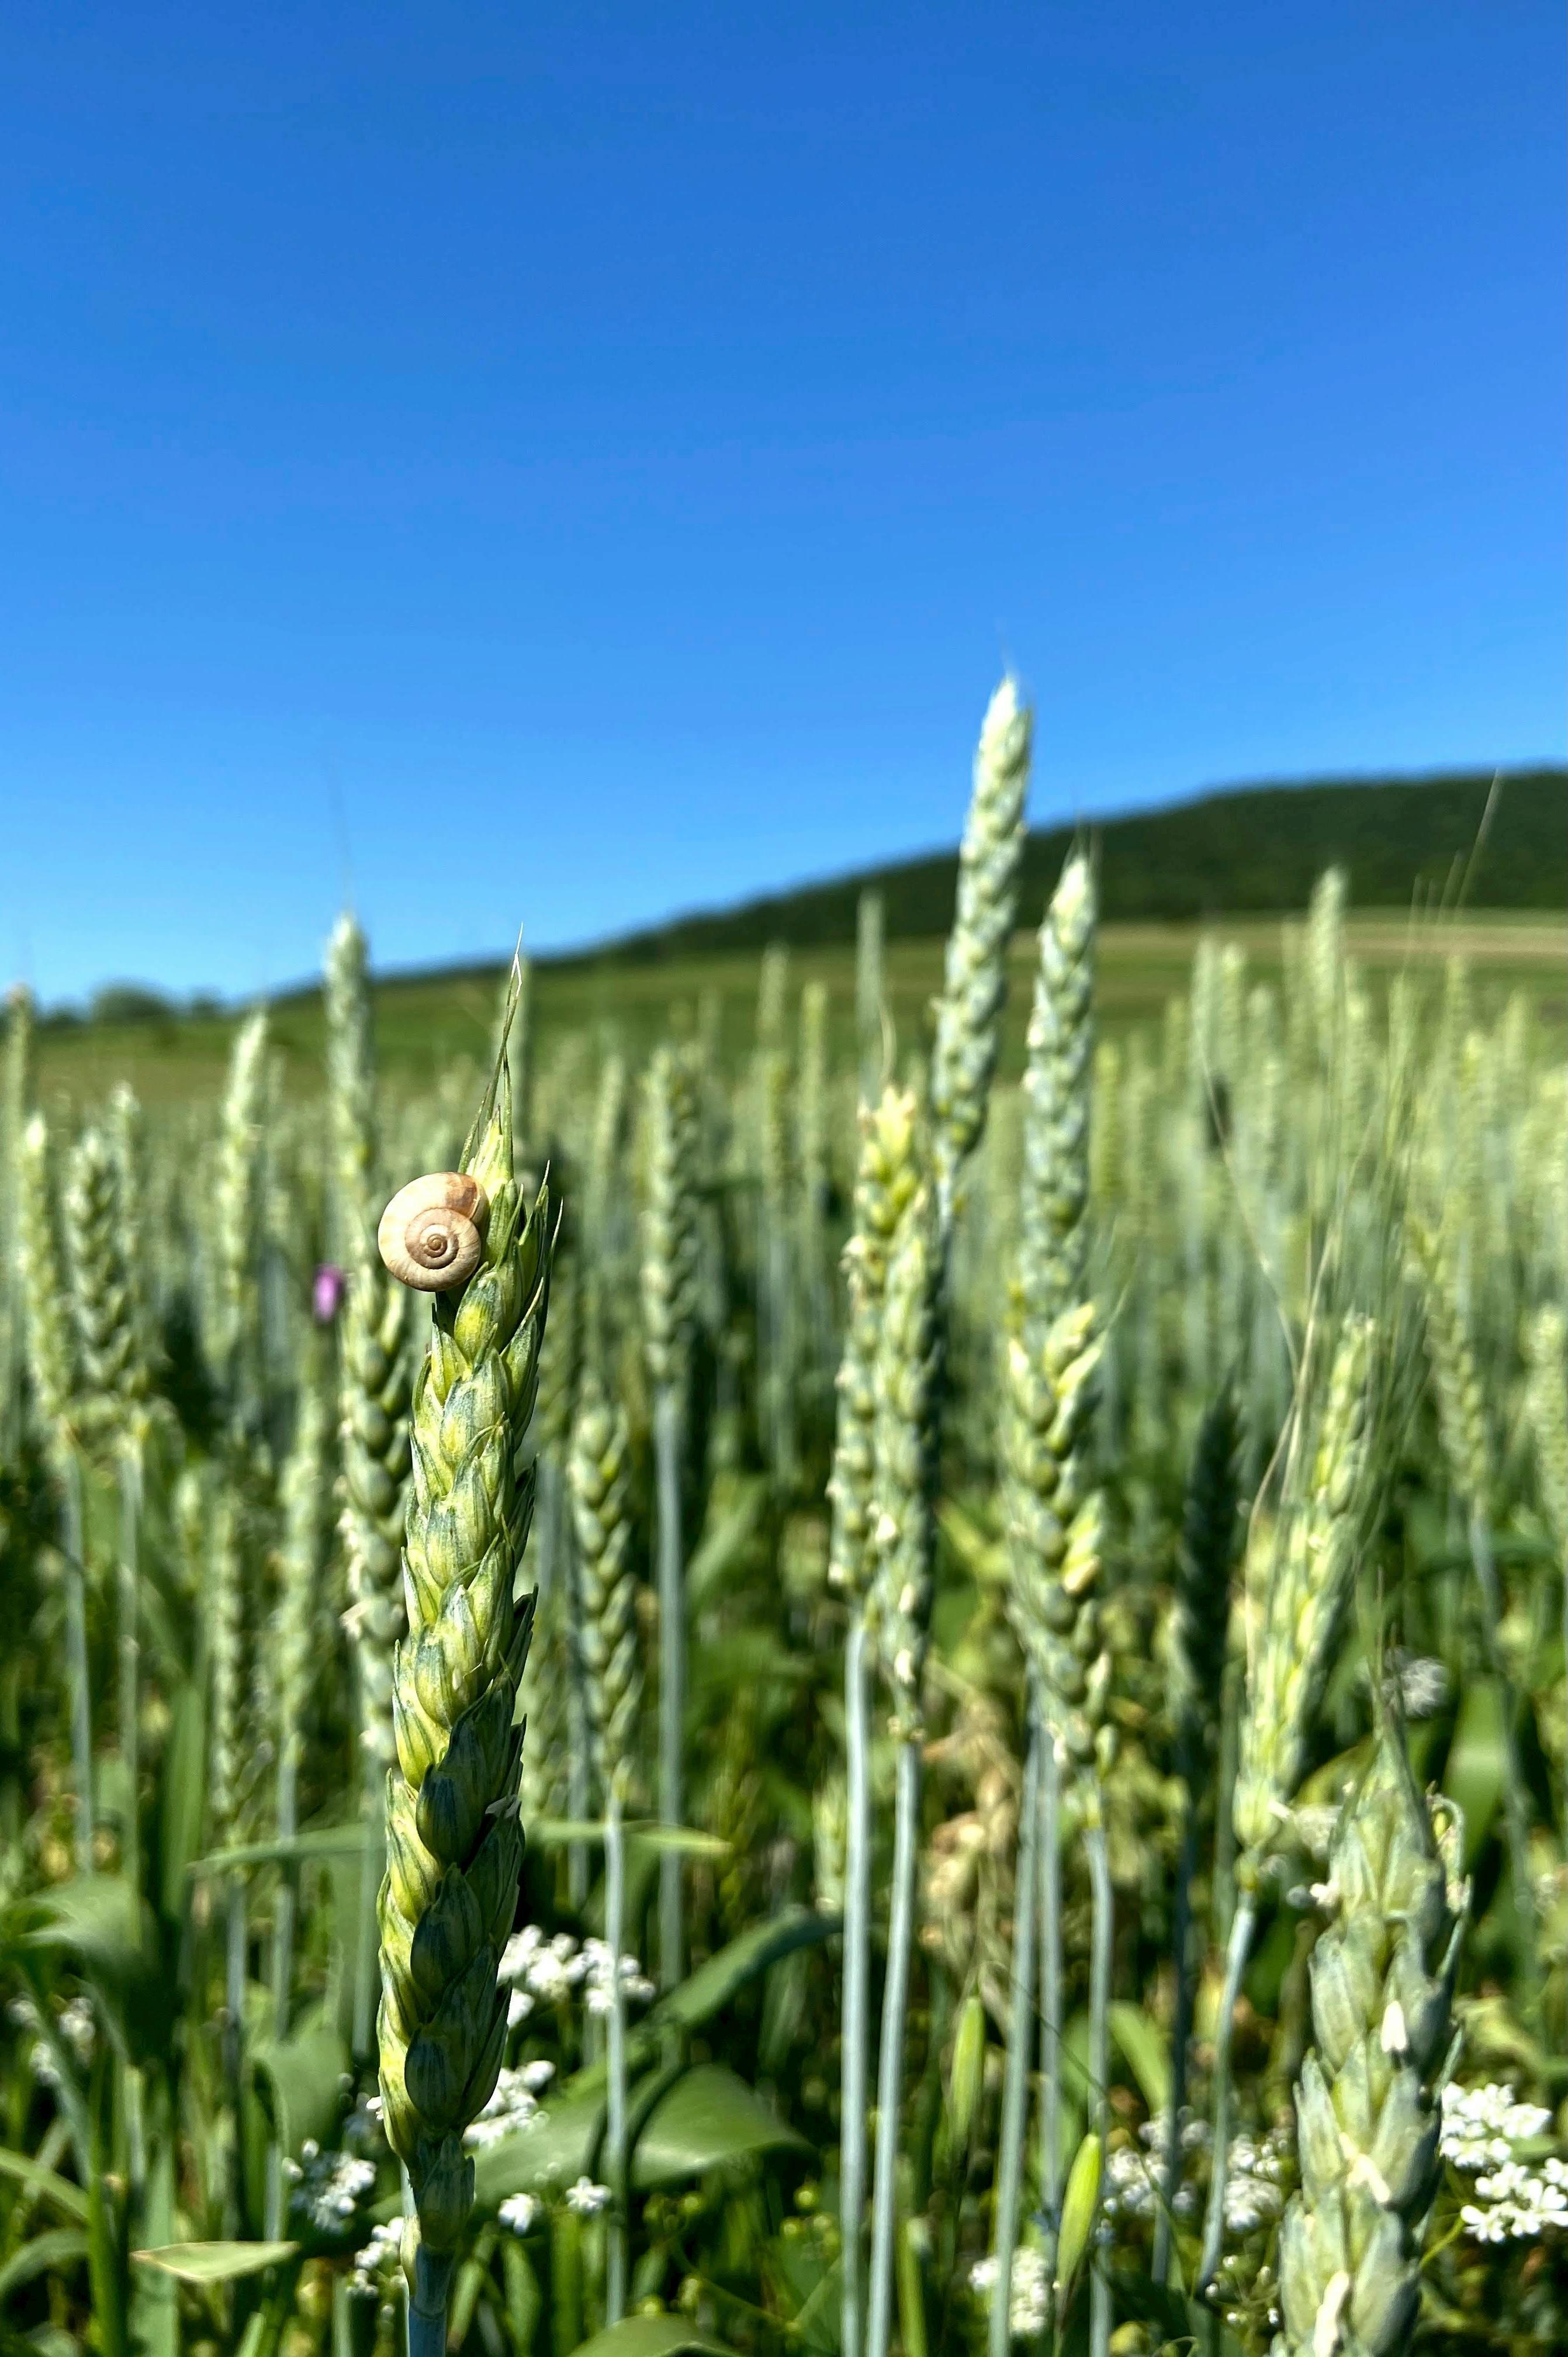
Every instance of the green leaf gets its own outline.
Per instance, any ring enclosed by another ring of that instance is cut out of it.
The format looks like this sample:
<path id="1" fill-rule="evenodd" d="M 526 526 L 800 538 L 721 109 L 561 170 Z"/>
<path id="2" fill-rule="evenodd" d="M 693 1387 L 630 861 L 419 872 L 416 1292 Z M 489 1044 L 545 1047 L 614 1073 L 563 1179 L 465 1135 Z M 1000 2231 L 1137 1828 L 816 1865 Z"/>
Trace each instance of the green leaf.
<path id="1" fill-rule="evenodd" d="M 1126 2002 L 1112 2002 L 1109 2010 L 1111 2033 L 1133 2075 L 1152 2117 L 1167 2107 L 1170 2097 L 1170 2073 L 1167 2046 L 1164 2034 L 1141 2008 Z"/>
<path id="2" fill-rule="evenodd" d="M 768 1922 L 757 1925 L 718 1952 L 658 2005 L 641 2028 L 649 2042 L 657 2044 L 657 2029 L 672 2024 L 690 2030 L 702 2027 L 735 1997 L 745 1985 L 798 1949 L 821 1943 L 843 1929 L 841 1917 L 820 1915 L 802 1907 L 790 1907 Z"/>
<path id="3" fill-rule="evenodd" d="M 51 1887 L 35 1900 L 35 1927 L 29 1935 L 32 1945 L 70 1947 L 88 1969 L 121 1985 L 146 1970 L 148 1959 L 137 1895 L 125 1877 L 91 1874 Z"/>
<path id="4" fill-rule="evenodd" d="M 636 2139 L 631 2158 L 632 2182 L 641 2190 L 650 2190 L 691 2179 L 732 2159 L 769 2150 L 804 2149 L 801 2139 L 745 2083 L 722 2064 L 703 2064 L 682 2073 L 654 2103 Z M 605 2101 L 602 2083 L 582 2087 L 575 2081 L 561 2100 L 547 2104 L 532 2123 L 475 2154 L 476 2206 L 489 2212 L 514 2192 L 558 2192 L 586 2171 L 602 2137 Z M 629 2093 L 632 2118 L 658 2083 L 652 2073 Z"/>
<path id="5" fill-rule="evenodd" d="M 1088 2247 L 1098 2206 L 1101 2174 L 1101 2147 L 1099 2136 L 1092 2131 L 1081 2140 L 1068 2179 L 1063 2203 L 1057 2257 L 1057 2279 L 1061 2308 L 1065 2310 Z"/>
<path id="6" fill-rule="evenodd" d="M 672 2316 L 630 2316 L 596 2334 L 578 2347 L 577 2357 L 736 2357 L 728 2346 L 695 2332 L 684 2319 Z"/>
<path id="7" fill-rule="evenodd" d="M 759 1525 L 766 1506 L 768 1482 L 758 1475 L 739 1482 L 735 1504 L 713 1528 L 705 1528 L 686 1566 L 685 1588 L 689 1611 L 698 1609 L 710 1589 L 723 1583 L 747 1550 Z"/>
<path id="8" fill-rule="evenodd" d="M 88 2215 L 88 2197 L 81 2189 L 32 2158 L 0 2147 L 0 2177 L 6 2177 L 27 2188 L 38 2200 L 46 2201 L 63 2215 L 84 2224 Z"/>
<path id="9" fill-rule="evenodd" d="M 623 1839 L 628 1852 L 641 1846 L 657 1853 L 672 1852 L 717 1857 L 726 1856 L 731 1846 L 722 1838 L 692 1828 L 668 1825 L 652 1821 L 623 1824 Z M 606 1828 L 601 1821 L 543 1818 L 530 1821 L 525 1829 L 530 1845 L 543 1847 L 557 1847 L 575 1843 L 603 1843 Z"/>
<path id="10" fill-rule="evenodd" d="M 305 1863 L 363 1851 L 367 1832 L 362 1819 L 339 1825 L 316 1829 L 284 1839 L 238 1845 L 213 1851 L 189 1863 L 188 1873 L 203 1877 L 227 1872 L 247 1866 L 273 1863 Z"/>
<path id="11" fill-rule="evenodd" d="M 1473 1867 L 1484 1846 L 1501 1800 L 1505 1776 L 1505 1749 L 1502 1705 L 1496 1684 L 1487 1678 L 1466 1680 L 1460 1703 L 1458 1716 L 1441 1782 L 1443 1791 L 1463 1810 L 1465 1829 L 1464 1865 L 1467 1872 Z"/>
<path id="12" fill-rule="evenodd" d="M 151 1910 L 124 1876 L 103 1874 L 83 1876 L 42 1892 L 27 1904 L 33 1925 L 27 1937 L 32 1946 L 67 1949 L 101 1999 L 138 2061 L 166 2051 L 173 2029 L 177 1995 L 173 1976 L 163 1968 L 156 1923 Z"/>
<path id="13" fill-rule="evenodd" d="M 161 1779 L 160 1906 L 166 1920 L 178 1923 L 189 1900 L 186 1879 L 199 1846 L 206 1796 L 206 1717 L 204 1695 L 196 1682 L 184 1684 L 173 1705 Z"/>
<path id="14" fill-rule="evenodd" d="M 637 2142 L 632 2158 L 632 2182 L 642 2190 L 656 2190 L 703 2173 L 729 2160 L 770 2150 L 808 2148 L 802 2138 L 780 2120 L 760 2095 L 724 2065 L 705 2062 L 684 2073 L 655 2106 Z"/>
<path id="15" fill-rule="evenodd" d="M 261 2040 L 252 2050 L 254 2067 L 277 2131 L 279 2146 L 290 2158 L 297 2158 L 303 2144 L 311 2137 L 323 2147 L 332 2145 L 345 2104 L 342 2079 L 350 2068 L 349 2050 L 334 2027 L 320 2021 L 299 2029 L 286 2041 Z"/>
<path id="16" fill-rule="evenodd" d="M 133 2259 L 138 2264 L 154 2266 L 183 2282 L 194 2285 L 209 2285 L 243 2279 L 295 2257 L 300 2246 L 295 2242 L 263 2242 L 211 2241 L 181 2244 L 132 2253 Z"/>
<path id="17" fill-rule="evenodd" d="M 64 2273 L 85 2261 L 88 2252 L 88 2237 L 80 2228 L 56 2229 L 38 2234 L 23 2244 L 0 2269 L 0 2303 L 27 2282 L 47 2272 Z"/>

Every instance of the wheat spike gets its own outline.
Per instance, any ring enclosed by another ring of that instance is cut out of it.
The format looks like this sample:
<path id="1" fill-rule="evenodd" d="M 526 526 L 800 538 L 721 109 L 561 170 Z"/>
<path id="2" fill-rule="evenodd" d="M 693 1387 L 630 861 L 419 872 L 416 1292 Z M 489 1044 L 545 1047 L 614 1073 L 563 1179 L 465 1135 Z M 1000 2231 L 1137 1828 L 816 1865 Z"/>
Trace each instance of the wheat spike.
<path id="1" fill-rule="evenodd" d="M 1291 2199 L 1281 2228 L 1279 2266 L 1283 2329 L 1273 2342 L 1276 2357 L 1383 2357 L 1406 2342 L 1418 2304 L 1421 2241 L 1438 2176 L 1436 2091 L 1449 2041 L 1451 2001 L 1463 1928 L 1463 1894 L 1451 1895 L 1430 1809 L 1415 1790 L 1399 1729 L 1384 1725 L 1369 1768 L 1343 1807 L 1329 1857 L 1331 1921 L 1319 1939 L 1310 1964 L 1315 2045 L 1304 2061 L 1294 2099 L 1302 2190 Z"/>
<path id="2" fill-rule="evenodd" d="M 506 2029 L 507 2003 L 497 1992 L 497 1967 L 515 1908 L 523 1839 L 516 1810 L 521 1732 L 513 1725 L 517 1688 L 529 1638 L 532 1601 L 513 1598 L 532 1504 L 532 1472 L 517 1467 L 532 1411 L 548 1289 L 551 1213 L 546 1188 L 527 1214 L 514 1178 L 510 1094 L 503 1062 L 463 1157 L 489 1203 L 480 1263 L 462 1286 L 435 1297 L 429 1348 L 415 1378 L 412 1419 L 413 1469 L 405 1544 L 406 1635 L 396 1648 L 392 1697 L 397 1760 L 387 1780 L 388 1870 L 381 1889 L 381 2077 L 386 2135 L 408 2170 L 422 2233 L 413 2306 L 428 2319 L 443 2315 L 451 2259 L 472 2204 L 473 2174 L 462 2134 L 493 2091 Z"/>
<path id="3" fill-rule="evenodd" d="M 983 1130 L 988 1092 L 996 1063 L 1001 1012 L 1005 995 L 1007 947 L 1015 918 L 1029 770 L 1032 717 L 1009 676 L 994 693 L 983 720 L 974 766 L 972 792 L 960 854 L 954 920 L 947 945 L 943 988 L 937 1003 L 929 1090 L 940 1226 L 949 1228 L 959 1172 Z"/>

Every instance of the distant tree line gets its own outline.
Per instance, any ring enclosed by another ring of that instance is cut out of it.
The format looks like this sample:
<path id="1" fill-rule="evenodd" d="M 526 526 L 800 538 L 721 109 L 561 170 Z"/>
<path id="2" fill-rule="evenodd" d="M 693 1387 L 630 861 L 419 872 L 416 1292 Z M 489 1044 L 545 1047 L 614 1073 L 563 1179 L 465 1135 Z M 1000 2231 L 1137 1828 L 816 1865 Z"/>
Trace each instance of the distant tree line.
<path id="1" fill-rule="evenodd" d="M 1450 896 L 1469 864 L 1468 904 L 1491 909 L 1568 909 L 1568 770 L 1543 768 L 1502 776 L 1478 855 L 1472 862 L 1492 785 L 1491 772 L 1459 773 L 1413 780 L 1265 785 L 1218 792 L 1189 802 L 1087 823 L 1082 831 L 1098 845 L 1102 917 L 1108 920 L 1190 920 L 1228 914 L 1296 910 L 1326 866 L 1345 866 L 1354 906 L 1407 908 L 1414 896 Z M 952 918 L 957 862 L 950 849 L 751 901 L 729 910 L 682 917 L 581 955 L 651 962 L 749 950 L 768 940 L 805 947 L 853 942 L 859 896 L 867 887 L 881 890 L 888 936 L 918 939 L 946 934 Z M 1038 910 L 1055 883 L 1078 828 L 1063 825 L 1032 832 L 1025 854 L 1021 906 Z"/>

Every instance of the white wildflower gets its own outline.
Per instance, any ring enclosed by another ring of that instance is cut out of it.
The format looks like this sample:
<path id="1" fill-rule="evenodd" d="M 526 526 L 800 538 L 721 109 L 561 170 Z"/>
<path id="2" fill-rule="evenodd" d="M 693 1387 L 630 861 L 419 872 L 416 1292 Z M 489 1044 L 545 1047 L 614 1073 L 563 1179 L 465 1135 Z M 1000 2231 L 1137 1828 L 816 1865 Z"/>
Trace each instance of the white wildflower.
<path id="1" fill-rule="evenodd" d="M 502 2068 L 498 2074 L 496 2086 L 485 2106 L 465 2132 L 465 2143 L 471 2148 L 483 2148 L 515 2132 L 535 2126 L 542 2115 L 532 2089 L 543 2083 L 530 2075 L 537 2072 L 537 2065 L 525 2065 L 519 2069 Z M 553 2066 L 545 2066 L 547 2077 Z"/>
<path id="2" fill-rule="evenodd" d="M 323 2152 L 314 2139 L 307 2139 L 302 2147 L 300 2163 L 285 2165 L 294 2184 L 289 2205 L 291 2213 L 308 2222 L 318 2233 L 341 2233 L 353 2220 L 360 2201 L 373 2190 L 376 2178 L 374 2164 L 337 2149 Z"/>
<path id="3" fill-rule="evenodd" d="M 577 2215 L 585 2217 L 593 2216 L 608 2206 L 611 2199 L 610 2189 L 582 2175 L 564 2195 L 566 2206 Z"/>
<path id="4" fill-rule="evenodd" d="M 532 2229 L 538 2219 L 541 2205 L 533 2195 L 523 2192 L 510 2197 L 501 2202 L 498 2211 L 499 2222 L 510 2232 L 520 2237 L 527 2235 Z"/>
<path id="5" fill-rule="evenodd" d="M 348 2284 L 349 2294 L 360 2297 L 381 2297 L 392 2290 L 401 2271 L 402 2222 L 374 2225 L 368 2244 L 356 2253 Z"/>
<path id="6" fill-rule="evenodd" d="M 585 1975 L 585 2004 L 590 2014 L 602 2017 L 610 2011 L 613 1981 L 609 1949 L 604 1942 L 592 1938 L 585 1943 L 583 1954 Z M 654 1994 L 653 1984 L 643 1974 L 639 1960 L 633 1955 L 621 1955 L 618 1965 L 618 1983 L 622 2002 L 647 2002 Z"/>
<path id="7" fill-rule="evenodd" d="M 1550 2125 L 1551 2113 L 1540 2106 L 1519 2102 L 1508 2083 L 1492 2083 L 1467 2088 L 1450 2083 L 1442 2089 L 1443 2114 L 1439 2148 L 1443 2158 L 1460 2169 L 1472 2171 L 1510 2161 L 1514 2145 L 1541 2135 Z"/>
<path id="8" fill-rule="evenodd" d="M 1012 2268 L 1009 2322 L 1012 2339 L 1031 2341 L 1038 2338 L 1047 2319 L 1049 2304 L 1049 2278 L 1043 2253 L 1033 2245 L 1024 2245 L 1015 2252 Z M 970 2281 L 972 2289 L 988 2307 L 994 2295 L 998 2270 L 994 2257 L 978 2261 L 971 2270 Z"/>

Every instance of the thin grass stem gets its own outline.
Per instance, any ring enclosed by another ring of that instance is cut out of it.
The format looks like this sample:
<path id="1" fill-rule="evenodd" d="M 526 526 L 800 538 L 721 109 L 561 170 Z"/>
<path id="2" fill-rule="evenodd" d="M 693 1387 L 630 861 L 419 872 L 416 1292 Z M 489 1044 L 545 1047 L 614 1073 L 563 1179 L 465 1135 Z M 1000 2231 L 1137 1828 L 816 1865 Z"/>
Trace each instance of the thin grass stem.
<path id="1" fill-rule="evenodd" d="M 894 1846 L 886 1964 L 878 2062 L 876 2135 L 866 2357 L 888 2357 L 892 2327 L 899 2116 L 915 1921 L 922 1760 L 918 1741 L 903 1740 L 897 1749 Z"/>

